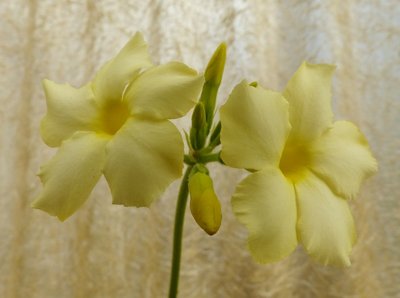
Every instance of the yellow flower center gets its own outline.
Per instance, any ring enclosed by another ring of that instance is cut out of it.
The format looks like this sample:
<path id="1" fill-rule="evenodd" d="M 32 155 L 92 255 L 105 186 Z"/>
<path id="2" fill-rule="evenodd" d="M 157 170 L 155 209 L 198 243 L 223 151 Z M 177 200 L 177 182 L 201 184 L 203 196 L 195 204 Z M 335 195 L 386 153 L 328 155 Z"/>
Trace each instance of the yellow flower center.
<path id="1" fill-rule="evenodd" d="M 127 104 L 121 101 L 122 102 L 114 102 L 106 106 L 103 110 L 101 115 L 101 119 L 102 129 L 107 133 L 113 135 L 118 131 L 127 120 L 130 116 L 130 112 Z"/>
<path id="2" fill-rule="evenodd" d="M 281 157 L 280 164 L 280 168 L 284 175 L 288 178 L 294 182 L 302 179 L 305 175 L 307 169 L 306 167 L 310 161 L 310 155 L 304 146 L 300 146 L 292 145 L 287 144 L 284 149 Z"/>

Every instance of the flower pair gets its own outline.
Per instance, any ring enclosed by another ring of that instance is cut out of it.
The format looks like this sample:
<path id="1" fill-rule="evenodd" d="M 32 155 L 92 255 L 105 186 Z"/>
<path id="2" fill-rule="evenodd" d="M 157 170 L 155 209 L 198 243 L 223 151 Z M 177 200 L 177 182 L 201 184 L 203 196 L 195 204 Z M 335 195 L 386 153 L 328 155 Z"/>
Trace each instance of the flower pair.
<path id="1" fill-rule="evenodd" d="M 121 204 L 125 206 L 148 206 L 157 199 L 171 182 L 181 176 L 183 164 L 183 143 L 180 133 L 168 119 L 178 118 L 187 113 L 195 104 L 202 87 L 204 78 L 192 69 L 181 63 L 173 62 L 155 67 L 150 60 L 146 43 L 138 32 L 125 46 L 118 55 L 103 66 L 92 81 L 80 88 L 75 88 L 65 84 L 57 84 L 48 80 L 43 81 L 47 101 L 48 111 L 41 124 L 41 136 L 50 147 L 60 147 L 57 153 L 52 159 L 42 166 L 39 175 L 43 184 L 43 190 L 32 205 L 64 220 L 74 213 L 86 200 L 103 173 L 111 189 L 114 204 Z"/>
<path id="2" fill-rule="evenodd" d="M 222 143 L 221 157 L 226 165 L 251 170 L 251 174 L 238 185 L 232 199 L 232 207 L 237 219 L 249 229 L 248 246 L 255 260 L 262 263 L 277 261 L 289 255 L 300 242 L 312 257 L 325 264 L 350 265 L 349 254 L 355 241 L 355 228 L 347 200 L 355 197 L 363 180 L 376 171 L 377 165 L 371 154 L 366 140 L 354 124 L 346 121 L 333 122 L 331 107 L 331 77 L 334 70 L 333 66 L 303 63 L 288 83 L 283 93 L 274 92 L 244 81 L 237 85 L 220 111 L 221 125 L 217 125 L 209 136 L 215 110 L 215 100 L 225 61 L 225 44 L 217 50 L 204 77 L 182 63 L 173 62 L 158 66 L 152 65 L 144 39 L 137 33 L 116 56 L 102 67 L 92 81 L 80 88 L 44 80 L 48 111 L 41 124 L 41 136 L 50 147 L 60 147 L 55 156 L 41 167 L 40 175 L 44 188 L 32 206 L 41 209 L 64 220 L 73 214 L 87 199 L 94 186 L 103 173 L 110 187 L 114 204 L 139 207 L 148 206 L 159 197 L 170 183 L 182 175 L 184 154 L 181 134 L 169 120 L 183 116 L 195 105 L 203 87 L 202 95 L 194 111 L 193 124 L 188 142 L 193 154 L 189 164 L 203 164 L 201 153 L 214 153 Z M 190 176 L 191 210 L 196 221 L 208 234 L 215 234 L 221 222 L 221 208 L 213 188 L 212 180 L 206 172 L 199 171 Z"/>
<path id="3" fill-rule="evenodd" d="M 289 255 L 300 242 L 313 258 L 324 264 L 350 265 L 349 254 L 356 238 L 354 224 L 348 203 L 357 193 L 363 180 L 377 170 L 377 164 L 370 151 L 366 140 L 355 125 L 346 121 L 333 122 L 333 115 L 331 109 L 331 77 L 335 68 L 329 65 L 317 65 L 303 63 L 288 83 L 282 94 L 255 86 L 251 86 L 244 81 L 236 86 L 225 105 L 220 110 L 222 128 L 221 132 L 222 158 L 227 165 L 238 168 L 248 169 L 253 172 L 238 185 L 232 199 L 232 207 L 237 219 L 249 229 L 248 247 L 255 260 L 262 263 L 277 261 Z"/>

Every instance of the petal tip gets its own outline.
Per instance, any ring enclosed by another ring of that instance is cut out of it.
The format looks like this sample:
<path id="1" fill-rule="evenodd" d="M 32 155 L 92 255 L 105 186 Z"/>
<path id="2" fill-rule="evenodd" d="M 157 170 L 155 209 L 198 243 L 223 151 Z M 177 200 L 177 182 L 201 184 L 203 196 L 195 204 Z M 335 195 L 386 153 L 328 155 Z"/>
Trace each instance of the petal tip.
<path id="1" fill-rule="evenodd" d="M 41 197 L 40 196 L 31 202 L 30 206 L 34 209 L 40 210 L 47 213 L 47 214 L 58 218 L 59 221 L 63 222 L 71 216 L 69 215 L 57 214 L 48 209 L 45 205 L 43 205 L 41 201 L 42 201 Z"/>
<path id="2" fill-rule="evenodd" d="M 251 246 L 249 240 L 247 243 L 248 250 L 250 251 L 252 257 L 255 262 L 263 265 L 267 264 L 276 263 L 286 258 L 291 255 L 291 254 L 295 249 L 297 247 L 297 243 L 292 247 L 288 253 L 282 253 L 266 255 L 266 254 L 263 255 L 259 253 Z"/>
<path id="3" fill-rule="evenodd" d="M 323 70 L 328 71 L 333 73 L 336 70 L 337 66 L 333 64 L 317 63 L 319 64 L 313 63 L 311 63 L 307 61 L 303 61 L 299 68 L 305 68 L 313 70 Z"/>
<path id="4" fill-rule="evenodd" d="M 126 46 L 140 47 L 142 46 L 146 48 L 148 47 L 148 46 L 144 38 L 143 34 L 139 31 L 138 30 L 128 42 L 127 42 Z"/>

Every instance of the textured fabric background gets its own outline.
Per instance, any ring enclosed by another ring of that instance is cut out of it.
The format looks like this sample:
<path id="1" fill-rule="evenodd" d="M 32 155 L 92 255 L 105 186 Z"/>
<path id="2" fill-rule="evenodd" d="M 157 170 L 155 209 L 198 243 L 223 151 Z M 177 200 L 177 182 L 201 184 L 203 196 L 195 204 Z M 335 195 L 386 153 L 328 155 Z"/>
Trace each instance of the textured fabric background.
<path id="1" fill-rule="evenodd" d="M 228 43 L 228 61 L 219 100 L 222 104 L 234 85 L 242 79 L 257 80 L 264 86 L 280 90 L 303 60 L 318 63 L 332 63 L 338 65 L 334 80 L 334 108 L 337 119 L 348 119 L 356 123 L 366 135 L 379 162 L 379 173 L 365 183 L 357 200 L 351 203 L 358 231 L 358 240 L 351 257 L 353 265 L 347 269 L 324 267 L 313 262 L 301 248 L 281 263 L 263 266 L 255 264 L 246 249 L 246 231 L 233 217 L 229 201 L 235 185 L 246 173 L 216 165 L 212 167 L 212 175 L 215 179 L 217 192 L 223 204 L 223 223 L 220 231 L 215 237 L 209 237 L 195 225 L 190 213 L 186 216 L 180 290 L 180 297 L 239 297 L 400 297 L 400 124 L 400 6 L 397 0 L 367 1 L 244 1 L 198 1 L 60 0 L 0 0 L 0 297 L 68 298 L 115 297 L 166 297 L 169 278 L 173 221 L 178 181 L 171 186 L 162 198 L 149 209 L 112 206 L 110 194 L 104 179 L 98 184 L 85 206 L 64 224 L 40 211 L 30 209 L 30 203 L 42 187 L 36 174 L 40 165 L 56 152 L 43 144 L 39 134 L 39 123 L 46 110 L 41 81 L 44 77 L 78 86 L 90 80 L 102 63 L 116 54 L 136 31 L 141 31 L 150 45 L 150 51 L 155 63 L 178 59 L 202 71 L 216 46 L 223 40 Z M 188 118 L 175 121 L 180 128 L 188 127 Z"/>

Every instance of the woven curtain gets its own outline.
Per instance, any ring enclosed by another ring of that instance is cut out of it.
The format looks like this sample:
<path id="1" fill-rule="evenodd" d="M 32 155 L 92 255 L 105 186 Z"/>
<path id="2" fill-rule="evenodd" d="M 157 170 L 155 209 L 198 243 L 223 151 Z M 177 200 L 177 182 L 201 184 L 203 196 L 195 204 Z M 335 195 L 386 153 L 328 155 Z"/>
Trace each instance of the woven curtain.
<path id="1" fill-rule="evenodd" d="M 102 64 L 115 55 L 136 31 L 141 31 L 149 45 L 151 56 L 157 64 L 177 59 L 202 71 L 219 42 L 226 41 L 228 48 L 227 65 L 218 100 L 222 105 L 234 86 L 244 78 L 274 90 L 281 90 L 302 61 L 336 64 L 333 91 L 333 106 L 336 119 L 347 119 L 357 124 L 366 136 L 379 163 L 379 173 L 365 182 L 356 200 L 350 202 L 356 224 L 358 239 L 351 256 L 352 266 L 345 269 L 323 266 L 312 261 L 301 247 L 282 262 L 261 266 L 254 262 L 246 248 L 247 231 L 233 216 L 230 201 L 236 183 L 246 175 L 245 171 L 214 165 L 210 169 L 223 210 L 223 222 L 220 230 L 213 238 L 206 235 L 195 223 L 189 211 L 185 220 L 181 274 L 179 295 L 184 298 L 299 297 L 399 297 L 400 293 L 400 62 L 400 6 L 397 0 L 367 1 L 285 1 L 239 0 L 229 1 L 193 0 L 140 1 L 128 0 L 1 0 L 0 8 L 0 298 L 91 298 L 166 297 L 168 293 L 174 213 L 179 181 L 174 182 L 160 199 L 149 208 L 129 208 L 112 205 L 110 192 L 103 178 L 95 188 L 89 199 L 79 211 L 63 223 L 41 211 L 31 209 L 30 204 L 41 189 L 40 180 L 36 175 L 41 164 L 55 154 L 55 150 L 44 145 L 39 134 L 40 121 L 47 110 L 41 80 L 47 78 L 60 83 L 68 82 L 77 87 L 89 81 Z M 188 129 L 190 117 L 174 121 L 180 129 Z"/>

